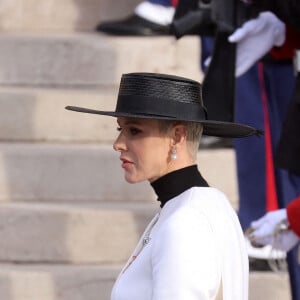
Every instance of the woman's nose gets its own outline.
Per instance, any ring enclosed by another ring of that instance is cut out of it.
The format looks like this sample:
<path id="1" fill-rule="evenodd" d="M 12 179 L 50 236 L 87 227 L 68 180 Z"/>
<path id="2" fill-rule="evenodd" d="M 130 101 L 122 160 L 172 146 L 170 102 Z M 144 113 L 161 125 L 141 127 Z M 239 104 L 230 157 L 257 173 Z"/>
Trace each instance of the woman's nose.
<path id="1" fill-rule="evenodd" d="M 124 151 L 126 148 L 125 144 L 122 137 L 122 133 L 121 132 L 113 144 L 113 149 L 116 151 Z"/>

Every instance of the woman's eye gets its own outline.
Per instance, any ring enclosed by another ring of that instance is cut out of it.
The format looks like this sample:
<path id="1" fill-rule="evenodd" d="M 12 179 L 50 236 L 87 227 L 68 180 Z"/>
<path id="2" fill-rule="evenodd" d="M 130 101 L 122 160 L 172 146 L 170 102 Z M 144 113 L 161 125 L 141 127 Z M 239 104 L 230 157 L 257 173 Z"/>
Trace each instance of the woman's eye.
<path id="1" fill-rule="evenodd" d="M 126 128 L 128 127 L 123 128 L 119 126 L 118 128 L 117 126 L 117 131 L 120 132 L 124 132 L 125 135 L 130 135 L 134 136 L 140 133 L 142 131 L 139 129 L 134 127 L 130 127 Z"/>
<path id="2" fill-rule="evenodd" d="M 130 128 L 129 130 L 131 135 L 136 135 L 142 131 L 136 128 Z"/>

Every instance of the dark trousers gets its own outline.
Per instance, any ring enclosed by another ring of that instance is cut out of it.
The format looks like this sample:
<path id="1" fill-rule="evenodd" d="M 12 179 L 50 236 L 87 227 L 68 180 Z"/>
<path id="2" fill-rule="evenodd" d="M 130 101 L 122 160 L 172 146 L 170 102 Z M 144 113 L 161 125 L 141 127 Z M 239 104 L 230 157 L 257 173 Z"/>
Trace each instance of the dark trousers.
<path id="1" fill-rule="evenodd" d="M 240 205 L 239 210 L 239 215 L 242 226 L 245 230 L 251 222 L 266 213 L 266 175 L 265 161 L 266 163 L 265 142 L 265 138 L 253 136 L 245 139 L 234 139 L 234 145 L 236 152 L 238 178 L 239 196 Z M 270 124 L 272 144 L 271 146 L 274 153 L 280 137 L 282 125 L 290 102 L 294 83 L 292 64 L 282 64 L 264 63 L 265 88 L 268 102 L 269 125 Z M 235 121 L 251 125 L 260 129 L 264 129 L 264 124 L 263 109 L 261 95 L 261 88 L 259 82 L 257 65 L 255 66 L 245 74 L 237 79 L 236 88 Z M 286 176 L 283 171 L 276 169 L 275 174 L 277 192 L 279 207 L 285 207 L 288 202 L 293 199 L 286 199 L 285 194 L 289 194 L 289 178 L 285 178 Z"/>

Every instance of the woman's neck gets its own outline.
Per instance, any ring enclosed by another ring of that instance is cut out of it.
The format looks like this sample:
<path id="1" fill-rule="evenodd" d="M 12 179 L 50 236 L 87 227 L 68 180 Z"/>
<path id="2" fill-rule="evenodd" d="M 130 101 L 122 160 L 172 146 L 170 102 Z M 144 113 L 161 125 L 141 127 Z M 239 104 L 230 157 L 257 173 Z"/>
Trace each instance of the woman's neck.
<path id="1" fill-rule="evenodd" d="M 193 165 L 187 166 L 183 168 L 175 170 L 167 174 L 152 182 L 151 185 L 158 197 L 158 199 L 161 203 L 160 207 L 164 207 L 165 203 L 192 187 L 208 187 L 207 183 L 201 175 L 197 168 L 197 165 Z"/>

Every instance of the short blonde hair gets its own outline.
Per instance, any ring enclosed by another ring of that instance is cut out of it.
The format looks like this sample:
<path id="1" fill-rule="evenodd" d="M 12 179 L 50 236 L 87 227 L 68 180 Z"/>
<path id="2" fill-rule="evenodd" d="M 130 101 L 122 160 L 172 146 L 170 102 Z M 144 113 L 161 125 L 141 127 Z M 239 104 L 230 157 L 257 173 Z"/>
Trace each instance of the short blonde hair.
<path id="1" fill-rule="evenodd" d="M 178 124 L 182 124 L 186 126 L 187 132 L 187 141 L 188 147 L 191 157 L 195 162 L 196 160 L 198 151 L 201 138 L 203 131 L 203 127 L 201 123 L 195 122 L 180 121 L 164 120 L 159 120 L 159 127 L 162 133 L 167 133 L 169 129 Z"/>

